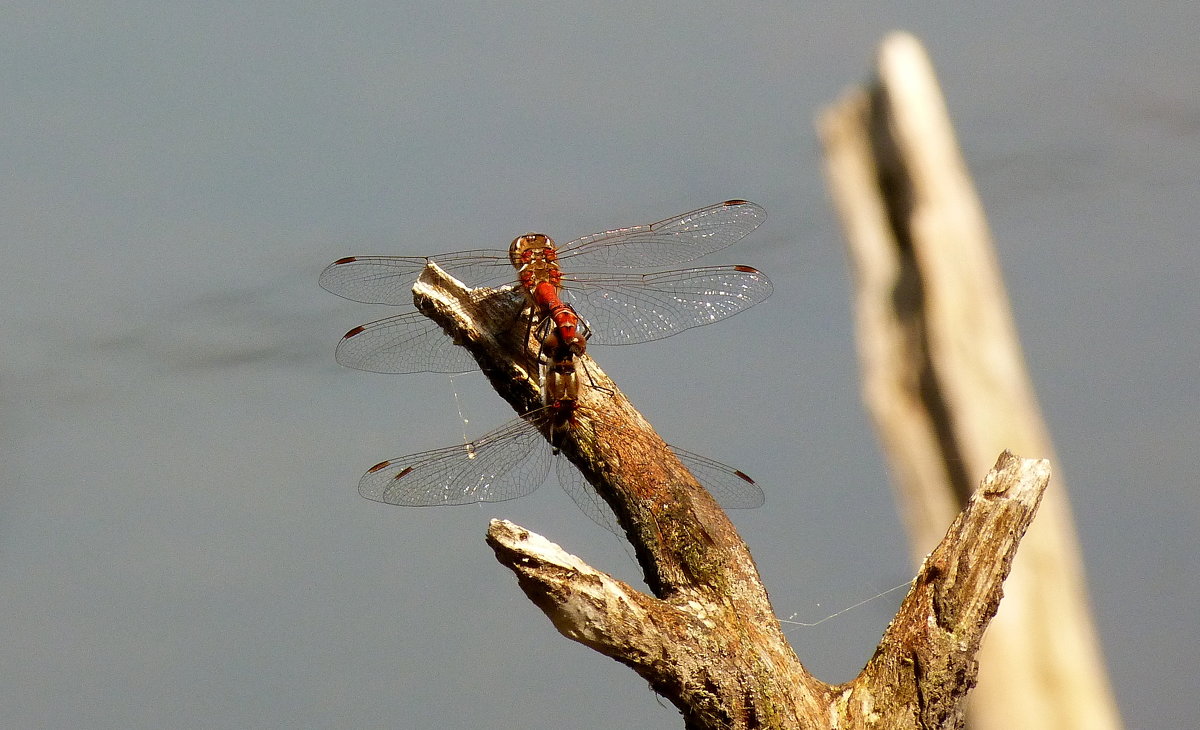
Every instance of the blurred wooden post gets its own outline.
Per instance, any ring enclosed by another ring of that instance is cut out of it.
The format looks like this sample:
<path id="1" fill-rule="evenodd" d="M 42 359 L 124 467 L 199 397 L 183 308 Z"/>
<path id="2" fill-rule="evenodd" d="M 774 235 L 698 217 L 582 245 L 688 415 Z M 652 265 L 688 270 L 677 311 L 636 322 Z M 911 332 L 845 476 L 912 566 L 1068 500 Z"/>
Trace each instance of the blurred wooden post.
<path id="1" fill-rule="evenodd" d="M 961 156 L 929 60 L 916 38 L 897 32 L 882 43 L 877 79 L 867 88 L 855 88 L 822 114 L 817 124 L 825 147 L 827 178 L 845 230 L 856 287 L 856 313 L 865 400 L 878 430 L 894 476 L 915 562 L 924 558 L 970 493 L 975 479 L 1002 448 L 1050 459 L 1061 474 L 1028 377 L 984 215 Z M 1120 724 L 1089 610 L 1083 570 L 1061 475 L 1056 476 L 1005 585 L 1006 596 L 981 650 L 979 681 L 968 702 L 968 722 L 973 730 L 1115 730 Z"/>

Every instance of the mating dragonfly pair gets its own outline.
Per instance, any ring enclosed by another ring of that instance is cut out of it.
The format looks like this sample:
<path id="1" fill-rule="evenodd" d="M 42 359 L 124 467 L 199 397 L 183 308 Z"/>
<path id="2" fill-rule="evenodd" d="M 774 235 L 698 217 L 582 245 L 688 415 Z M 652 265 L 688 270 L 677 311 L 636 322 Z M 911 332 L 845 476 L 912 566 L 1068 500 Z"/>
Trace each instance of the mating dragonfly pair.
<path id="1" fill-rule="evenodd" d="M 744 200 L 731 200 L 651 224 L 587 235 L 559 247 L 546 235 L 530 233 L 513 240 L 509 251 L 471 250 L 426 257 L 373 256 L 340 258 L 321 273 L 319 285 L 335 294 L 358 302 L 399 305 L 412 303 L 412 284 L 430 259 L 459 280 L 478 287 L 511 284 L 525 295 L 528 304 L 519 315 L 538 343 L 543 407 L 468 443 L 387 460 L 369 469 L 358 486 L 363 497 L 395 505 L 418 506 L 495 502 L 522 496 L 541 486 L 554 460 L 560 485 L 590 518 L 613 532 L 621 533 L 612 511 L 575 468 L 559 455 L 560 436 L 577 425 L 580 360 L 588 344 L 631 344 L 660 339 L 732 316 L 767 298 L 773 289 L 766 276 L 750 266 L 734 265 L 642 272 L 638 270 L 688 262 L 742 240 L 766 218 L 762 208 Z M 352 328 L 336 348 L 337 362 L 356 369 L 382 373 L 465 372 L 477 367 L 471 356 L 423 314 L 413 311 Z M 725 508 L 758 507 L 764 502 L 762 490 L 741 471 L 672 446 L 675 455 Z M 598 438 L 619 438 L 620 427 L 608 423 L 603 413 L 591 412 L 589 420 Z"/>

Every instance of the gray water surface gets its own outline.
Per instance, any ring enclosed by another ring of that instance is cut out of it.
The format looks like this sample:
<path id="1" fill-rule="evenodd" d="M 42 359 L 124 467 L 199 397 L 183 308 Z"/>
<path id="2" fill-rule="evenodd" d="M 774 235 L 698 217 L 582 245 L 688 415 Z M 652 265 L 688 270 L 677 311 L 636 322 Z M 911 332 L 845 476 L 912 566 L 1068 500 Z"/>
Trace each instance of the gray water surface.
<path id="1" fill-rule="evenodd" d="M 593 348 L 599 361 L 670 442 L 741 467 L 766 488 L 768 507 L 735 513 L 781 615 L 810 623 L 908 579 L 912 571 L 878 447 L 859 401 L 847 269 L 811 122 L 821 106 L 867 74 L 877 42 L 895 27 L 914 31 L 928 46 L 992 225 L 1030 367 L 1069 482 L 1098 624 L 1122 712 L 1131 728 L 1172 728 L 1198 713 L 1196 607 L 1200 599 L 1198 448 L 1200 157 L 1200 7 L 1194 3 L 958 4 L 659 3 L 573 4 L 104 3 L 8 3 L 0 29 L 0 254 L 0 702 L 8 727 L 146 727 L 679 728 L 680 719 L 625 668 L 559 636 L 482 543 L 488 518 L 512 518 L 632 582 L 641 576 L 619 543 L 590 522 L 552 482 L 517 502 L 416 511 L 361 500 L 354 485 L 371 463 L 479 434 L 511 417 L 479 376 L 379 376 L 338 368 L 331 351 L 344 330 L 388 313 L 332 297 L 315 285 L 320 268 L 343 255 L 499 248 L 531 229 L 565 240 L 606 228 L 642 223 L 736 196 L 763 204 L 770 217 L 747 241 L 702 263 L 747 263 L 769 272 L 777 287 L 770 301 L 730 321 L 633 348 Z M 849 680 L 869 657 L 901 594 L 897 593 L 790 636 L 801 658 L 825 681 Z"/>

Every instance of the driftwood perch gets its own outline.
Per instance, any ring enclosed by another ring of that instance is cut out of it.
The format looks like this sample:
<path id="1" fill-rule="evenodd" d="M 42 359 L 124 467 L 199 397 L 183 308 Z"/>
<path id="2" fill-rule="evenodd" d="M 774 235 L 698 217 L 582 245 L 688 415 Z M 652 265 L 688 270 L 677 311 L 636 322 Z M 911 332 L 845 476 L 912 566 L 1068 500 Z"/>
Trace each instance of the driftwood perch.
<path id="1" fill-rule="evenodd" d="M 614 510 L 634 549 L 651 595 L 591 567 L 544 538 L 509 522 L 492 521 L 487 538 L 499 561 L 516 573 L 520 587 L 563 634 L 629 666 L 680 709 L 688 728 L 956 728 L 962 724 L 961 704 L 976 675 L 975 651 L 1000 600 L 1002 584 L 1019 541 L 1033 517 L 1049 478 L 1048 461 L 1020 459 L 1005 452 L 925 564 L 873 657 L 858 678 L 844 685 L 828 686 L 807 672 L 787 642 L 745 543 L 711 497 L 691 477 L 610 380 L 588 358 L 586 366 L 597 388 L 583 388 L 581 408 L 621 422 L 622 439 L 604 439 L 588 428 L 576 428 L 562 448 Z M 520 297 L 508 291 L 469 290 L 431 264 L 414 289 L 415 304 L 471 352 L 498 392 L 523 414 L 540 403 L 533 351 L 521 327 L 510 327 L 512 308 L 522 306 Z"/>
<path id="2" fill-rule="evenodd" d="M 865 88 L 853 89 L 822 114 L 817 124 L 825 147 L 828 182 L 846 234 L 856 291 L 856 313 L 864 395 L 891 465 L 915 560 L 919 561 L 941 537 L 945 524 L 969 498 L 976 477 L 1002 447 L 1054 458 L 1053 448 L 1029 379 L 982 209 L 961 156 L 931 64 L 916 38 L 898 33 L 886 38 L 879 53 L 878 78 Z M 1120 724 L 1091 621 L 1082 566 L 1062 479 L 1056 476 L 1056 489 L 1049 495 L 1008 580 L 1008 596 L 982 649 L 980 682 L 969 703 L 970 726 L 978 730 L 1115 730 Z"/>

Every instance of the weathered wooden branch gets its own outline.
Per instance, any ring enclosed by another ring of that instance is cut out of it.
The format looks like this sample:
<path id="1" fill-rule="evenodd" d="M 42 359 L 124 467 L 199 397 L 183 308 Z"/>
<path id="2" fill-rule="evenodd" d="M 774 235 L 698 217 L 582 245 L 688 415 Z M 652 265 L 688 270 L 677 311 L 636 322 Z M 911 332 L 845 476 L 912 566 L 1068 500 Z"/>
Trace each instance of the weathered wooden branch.
<path id="1" fill-rule="evenodd" d="M 876 652 L 861 674 L 844 688 L 839 704 L 848 721 L 832 727 L 875 728 L 957 728 L 963 726 L 962 701 L 975 682 L 978 665 L 976 654 L 985 630 L 1000 604 L 1003 584 L 1018 544 L 1032 520 L 1051 475 L 1048 460 L 1021 459 L 1005 451 L 932 553 L 925 559 L 914 584 L 887 630 Z"/>
<path id="2" fill-rule="evenodd" d="M 1010 562 L 1048 482 L 1048 462 L 1019 459 L 1006 452 L 924 566 L 872 660 L 853 683 L 829 686 L 809 674 L 791 649 L 774 614 L 748 548 L 711 497 L 701 489 L 610 380 L 589 358 L 585 364 L 596 388 L 583 388 L 581 408 L 610 425 L 607 429 L 574 428 L 563 450 L 611 505 L 632 544 L 652 594 L 646 594 L 590 566 L 544 538 L 508 522 L 492 521 L 487 538 L 499 561 L 514 572 L 522 589 L 563 634 L 629 666 L 680 709 L 688 728 L 953 728 L 961 726 L 961 700 L 975 681 L 975 650 L 998 603 Z M 533 350 L 522 327 L 511 327 L 512 308 L 522 306 L 517 294 L 467 289 L 431 264 L 414 289 L 415 303 L 472 353 L 498 392 L 524 414 L 540 403 Z M 605 438 L 614 422 L 619 423 L 620 438 Z"/>
<path id="3" fill-rule="evenodd" d="M 850 92 L 821 115 L 818 125 L 825 146 L 827 178 L 846 233 L 856 288 L 856 313 L 866 401 L 892 466 L 915 560 L 920 560 L 942 535 L 943 527 L 970 494 L 974 478 L 1001 447 L 1053 458 L 1053 449 L 1028 377 L 983 212 L 960 153 L 932 67 L 918 41 L 907 34 L 893 34 L 881 46 L 876 82 Z M 1090 617 L 1083 572 L 1062 480 L 1058 479 L 1008 581 L 1008 596 L 983 648 L 979 688 L 971 695 L 970 725 L 978 730 L 1114 730 L 1120 726 Z"/>

